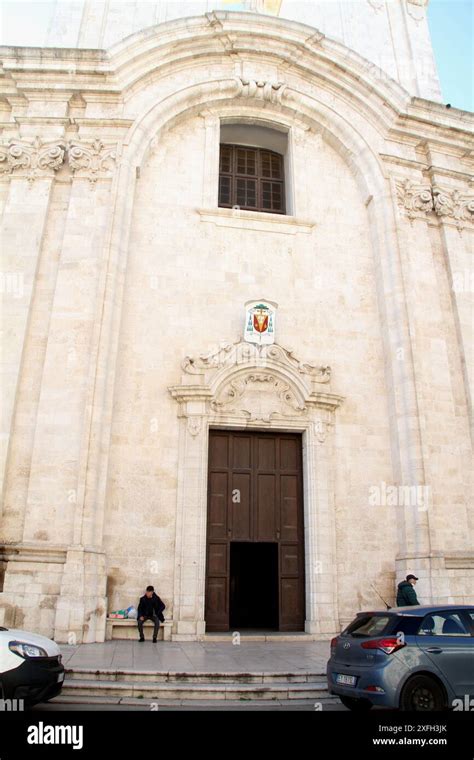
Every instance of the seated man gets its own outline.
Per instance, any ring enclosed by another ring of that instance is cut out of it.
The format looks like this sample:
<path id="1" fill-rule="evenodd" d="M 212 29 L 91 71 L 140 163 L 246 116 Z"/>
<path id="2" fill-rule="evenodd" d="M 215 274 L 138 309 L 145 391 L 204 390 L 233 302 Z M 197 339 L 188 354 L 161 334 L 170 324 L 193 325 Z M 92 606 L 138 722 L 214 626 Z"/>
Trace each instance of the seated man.
<path id="1" fill-rule="evenodd" d="M 165 605 L 158 595 L 154 591 L 154 586 L 147 586 L 145 595 L 140 598 L 137 614 L 137 620 L 140 637 L 138 641 L 143 642 L 144 640 L 143 624 L 148 618 L 154 621 L 153 642 L 157 642 L 157 635 L 159 630 L 160 622 L 164 622 L 164 617 L 162 612 L 165 608 Z"/>

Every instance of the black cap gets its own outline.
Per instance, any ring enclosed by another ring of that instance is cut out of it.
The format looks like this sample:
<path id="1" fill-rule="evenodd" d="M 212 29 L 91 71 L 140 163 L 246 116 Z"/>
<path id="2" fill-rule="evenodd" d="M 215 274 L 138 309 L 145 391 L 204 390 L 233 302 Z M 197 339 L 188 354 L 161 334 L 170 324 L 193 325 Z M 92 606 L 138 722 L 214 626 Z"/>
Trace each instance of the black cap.
<path id="1" fill-rule="evenodd" d="M 407 574 L 406 581 L 412 580 L 410 579 L 418 580 L 418 579 L 415 575 L 411 574 L 409 574 L 408 576 Z"/>

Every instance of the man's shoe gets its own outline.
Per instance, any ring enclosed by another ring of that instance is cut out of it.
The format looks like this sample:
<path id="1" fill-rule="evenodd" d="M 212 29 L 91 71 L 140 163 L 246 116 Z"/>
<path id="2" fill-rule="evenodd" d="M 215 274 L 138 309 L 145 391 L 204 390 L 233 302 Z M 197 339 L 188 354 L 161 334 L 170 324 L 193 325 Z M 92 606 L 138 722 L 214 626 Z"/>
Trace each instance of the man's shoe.
<path id="1" fill-rule="evenodd" d="M 144 642 L 145 640 L 142 636 L 140 639 L 139 637 L 139 642 Z"/>
<path id="2" fill-rule="evenodd" d="M 157 642 L 157 638 L 153 638 L 153 643 L 156 643 Z"/>

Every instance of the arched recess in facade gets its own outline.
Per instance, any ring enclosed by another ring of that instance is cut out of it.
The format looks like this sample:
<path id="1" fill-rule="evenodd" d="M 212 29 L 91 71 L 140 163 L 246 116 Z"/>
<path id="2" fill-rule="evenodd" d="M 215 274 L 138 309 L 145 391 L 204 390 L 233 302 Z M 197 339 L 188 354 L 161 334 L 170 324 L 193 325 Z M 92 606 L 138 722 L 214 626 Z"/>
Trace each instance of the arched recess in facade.
<path id="1" fill-rule="evenodd" d="M 104 278 L 103 309 L 98 354 L 83 524 L 90 527 L 82 542 L 101 545 L 116 357 L 118 348 L 121 308 L 137 168 L 146 160 L 147 152 L 163 130 L 192 115 L 204 114 L 211 129 L 218 128 L 220 118 L 244 118 L 303 133 L 309 128 L 321 134 L 351 168 L 367 208 L 376 273 L 388 387 L 401 386 L 408 390 L 402 399 L 392 394 L 390 413 L 397 441 L 394 450 L 394 476 L 403 481 L 403 473 L 410 470 L 413 453 L 412 434 L 403 421 L 414 395 L 410 362 L 395 362 L 395 347 L 408 342 L 406 320 L 400 318 L 397 296 L 403 289 L 390 184 L 377 154 L 382 151 L 386 132 L 411 100 L 408 94 L 393 80 L 373 77 L 373 66 L 347 48 L 300 24 L 246 14 L 213 14 L 203 17 L 174 22 L 135 35 L 109 51 L 117 87 L 130 105 L 136 95 L 152 85 L 162 73 L 182 69 L 185 65 L 208 68 L 210 62 L 227 62 L 232 69 L 227 76 L 209 80 L 209 76 L 162 97 L 136 120 L 122 146 L 118 170 L 113 185 L 112 215 L 106 250 L 108 276 Z M 273 88 L 269 82 L 250 87 L 248 77 L 239 67 L 248 55 L 256 72 L 280 62 L 288 80 Z M 419 531 L 424 537 L 426 514 L 412 515 L 417 525 L 400 525 L 402 543 L 406 532 Z M 318 86 L 311 85 L 310 78 L 318 79 Z M 337 622 L 336 608 L 330 618 Z M 236 69 L 235 54 L 241 57 Z"/>

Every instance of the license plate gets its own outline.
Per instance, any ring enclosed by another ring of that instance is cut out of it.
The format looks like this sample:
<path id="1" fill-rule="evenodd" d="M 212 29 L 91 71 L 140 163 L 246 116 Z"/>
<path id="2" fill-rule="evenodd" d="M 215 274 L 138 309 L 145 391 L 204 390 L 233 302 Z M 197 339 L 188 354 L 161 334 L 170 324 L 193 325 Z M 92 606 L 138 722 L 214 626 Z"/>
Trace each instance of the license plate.
<path id="1" fill-rule="evenodd" d="M 336 682 L 340 684 L 342 684 L 350 686 L 355 686 L 356 682 L 356 677 L 354 676 L 342 674 L 337 674 L 336 678 Z"/>
<path id="2" fill-rule="evenodd" d="M 64 673 L 60 673 L 57 677 L 57 682 L 62 682 L 64 679 L 65 675 Z"/>

